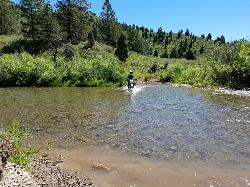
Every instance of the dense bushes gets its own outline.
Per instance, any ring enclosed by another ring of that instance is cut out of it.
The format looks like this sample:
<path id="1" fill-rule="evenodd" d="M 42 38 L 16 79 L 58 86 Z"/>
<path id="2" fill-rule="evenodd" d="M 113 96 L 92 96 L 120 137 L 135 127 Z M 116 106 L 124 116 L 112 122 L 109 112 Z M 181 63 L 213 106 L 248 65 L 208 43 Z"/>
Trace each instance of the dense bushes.
<path id="1" fill-rule="evenodd" d="M 57 49 L 57 58 L 53 58 L 50 51 L 36 56 L 24 52 L 12 54 L 5 54 L 0 57 L 0 86 L 100 86 L 123 85 L 126 79 L 126 73 L 132 68 L 135 72 L 136 76 L 140 79 L 147 80 L 151 78 L 160 80 L 166 82 L 172 82 L 189 84 L 199 86 L 223 86 L 237 89 L 250 88 L 250 47 L 248 41 L 242 41 L 229 45 L 225 45 L 216 47 L 208 58 L 199 58 L 196 60 L 174 59 L 168 59 L 169 64 L 168 71 L 160 70 L 153 74 L 148 73 L 148 69 L 154 62 L 160 66 L 165 63 L 165 59 L 141 56 L 135 53 L 130 53 L 129 57 L 126 63 L 122 63 L 115 57 L 113 48 L 103 44 L 96 43 L 93 49 L 86 49 L 86 43 L 83 42 L 78 45 L 66 44 Z"/>
<path id="2" fill-rule="evenodd" d="M 173 66 L 170 66 L 168 71 L 161 74 L 160 79 L 165 82 L 173 82 L 177 83 L 188 84 L 198 86 L 224 86 L 234 88 L 243 88 L 247 85 L 243 86 L 240 86 L 240 85 L 234 77 L 232 76 L 234 72 L 232 66 L 226 64 L 222 64 L 215 62 L 206 62 L 206 64 L 204 65 L 194 64 L 187 66 L 189 67 L 184 67 L 178 64 Z"/>
<path id="3" fill-rule="evenodd" d="M 237 89 L 246 88 L 250 88 L 250 47 L 248 41 L 242 41 L 235 45 L 235 49 L 232 49 L 216 60 L 209 61 L 202 64 L 194 63 L 184 66 L 183 64 L 177 63 L 170 66 L 168 71 L 162 73 L 160 76 L 161 81 L 182 83 L 189 84 L 197 86 L 224 86 Z M 231 50 L 235 50 L 234 54 Z"/>
<path id="4" fill-rule="evenodd" d="M 74 57 L 70 60 L 64 57 L 59 57 L 55 64 L 50 56 L 46 54 L 39 56 L 35 57 L 27 53 L 22 53 L 20 54 L 5 54 L 0 57 L 0 86 L 69 86 L 102 86 L 106 84 L 113 84 L 122 85 L 124 80 L 125 81 L 123 68 L 115 58 L 107 58 L 107 59 L 100 57 L 90 58 L 84 59 L 78 56 Z"/>
<path id="5" fill-rule="evenodd" d="M 54 72 L 54 64 L 48 58 L 40 57 L 33 57 L 27 53 L 23 53 L 19 55 L 10 55 L 6 54 L 0 57 L 0 86 L 48 86 L 52 85 L 56 78 Z"/>

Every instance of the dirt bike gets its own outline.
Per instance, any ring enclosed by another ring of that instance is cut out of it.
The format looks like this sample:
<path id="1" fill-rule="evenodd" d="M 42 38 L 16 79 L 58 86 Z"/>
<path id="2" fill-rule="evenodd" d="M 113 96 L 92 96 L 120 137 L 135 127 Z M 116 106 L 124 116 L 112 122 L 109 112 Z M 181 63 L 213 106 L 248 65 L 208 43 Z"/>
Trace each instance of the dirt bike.
<path id="1" fill-rule="evenodd" d="M 128 89 L 130 90 L 134 88 L 136 84 L 136 79 L 129 79 L 128 84 Z"/>

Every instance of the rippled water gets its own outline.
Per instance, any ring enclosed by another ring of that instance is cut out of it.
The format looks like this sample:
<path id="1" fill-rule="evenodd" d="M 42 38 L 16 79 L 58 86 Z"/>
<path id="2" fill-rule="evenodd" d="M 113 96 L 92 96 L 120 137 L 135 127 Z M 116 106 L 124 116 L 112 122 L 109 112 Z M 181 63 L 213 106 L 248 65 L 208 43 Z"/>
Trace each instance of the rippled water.
<path id="1" fill-rule="evenodd" d="M 232 167 L 236 166 L 241 168 L 250 169 L 250 98 L 239 97 L 227 95 L 215 95 L 208 91 L 194 89 L 169 87 L 162 85 L 139 86 L 133 92 L 127 92 L 123 90 L 114 88 L 0 88 L 0 123 L 4 129 L 13 118 L 19 118 L 23 125 L 32 130 L 36 143 L 41 145 L 51 142 L 60 147 L 67 147 L 73 144 L 86 145 L 104 145 L 116 150 L 139 154 L 149 158 L 168 160 L 188 160 L 203 161 L 222 166 Z"/>

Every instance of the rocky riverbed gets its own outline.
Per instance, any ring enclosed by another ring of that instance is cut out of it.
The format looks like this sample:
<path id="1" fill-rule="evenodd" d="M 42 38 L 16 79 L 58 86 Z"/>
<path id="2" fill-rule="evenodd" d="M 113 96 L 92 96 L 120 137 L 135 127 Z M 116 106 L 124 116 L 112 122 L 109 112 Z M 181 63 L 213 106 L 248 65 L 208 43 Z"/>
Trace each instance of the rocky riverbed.
<path id="1" fill-rule="evenodd" d="M 250 90 L 232 90 L 224 88 L 220 88 L 218 89 L 213 92 L 218 93 L 233 95 L 241 96 L 246 97 L 250 97 Z"/>
<path id="2" fill-rule="evenodd" d="M 76 172 L 73 174 L 64 172 L 60 167 L 60 161 L 56 160 L 55 162 L 51 160 L 46 157 L 35 158 L 33 164 L 29 172 L 19 166 L 15 164 L 8 162 L 3 171 L 2 178 L 0 182 L 0 187 L 13 187 L 17 186 L 26 187 L 63 187 L 63 186 L 68 187 L 85 187 L 87 186 L 94 187 L 93 182 L 89 178 L 85 177 L 79 177 Z"/>
<path id="3" fill-rule="evenodd" d="M 222 88 L 214 89 L 207 87 L 197 87 L 187 84 L 182 84 L 168 83 L 164 83 L 166 84 L 173 87 L 177 87 L 192 88 L 196 88 L 205 90 L 209 90 L 213 91 L 214 94 L 221 94 L 234 95 L 242 97 L 250 97 L 250 90 L 248 89 L 239 90 L 235 90 L 227 88 Z"/>

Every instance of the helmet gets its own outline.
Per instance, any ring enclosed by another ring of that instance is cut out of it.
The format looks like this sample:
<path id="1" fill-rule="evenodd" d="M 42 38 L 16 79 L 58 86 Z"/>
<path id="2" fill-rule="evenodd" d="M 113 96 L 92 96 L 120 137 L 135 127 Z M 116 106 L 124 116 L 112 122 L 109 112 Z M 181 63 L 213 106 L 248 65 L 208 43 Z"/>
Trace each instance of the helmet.
<path id="1" fill-rule="evenodd" d="M 130 70 L 130 73 L 133 73 L 133 70 Z"/>

